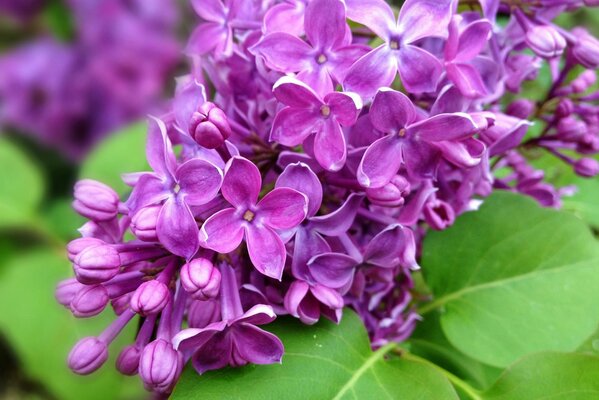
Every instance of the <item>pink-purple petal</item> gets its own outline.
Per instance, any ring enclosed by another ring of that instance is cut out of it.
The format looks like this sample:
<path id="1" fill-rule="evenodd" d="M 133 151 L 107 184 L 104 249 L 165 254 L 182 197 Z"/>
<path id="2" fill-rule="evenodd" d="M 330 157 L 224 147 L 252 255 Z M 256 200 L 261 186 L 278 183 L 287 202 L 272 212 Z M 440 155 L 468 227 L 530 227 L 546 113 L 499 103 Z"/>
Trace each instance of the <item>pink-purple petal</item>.
<path id="1" fill-rule="evenodd" d="M 273 86 L 273 93 L 277 99 L 279 101 L 288 106 L 296 108 L 312 108 L 319 109 L 323 103 L 319 96 L 314 91 L 311 87 L 304 82 L 292 77 L 285 76 L 277 80 Z"/>
<path id="2" fill-rule="evenodd" d="M 370 120 L 373 126 L 380 131 L 386 133 L 397 132 L 411 123 L 416 119 L 416 112 L 413 104 L 405 94 L 388 88 L 381 88 L 375 96 L 369 114 Z"/>
<path id="3" fill-rule="evenodd" d="M 285 246 L 277 234 L 271 228 L 264 226 L 259 227 L 253 224 L 249 224 L 245 227 L 247 247 L 251 262 L 258 271 L 264 275 L 279 280 L 281 279 L 285 263 L 286 255 Z"/>
<path id="4" fill-rule="evenodd" d="M 277 113 L 273 122 L 270 138 L 271 141 L 277 142 L 285 146 L 293 147 L 302 144 L 306 138 L 319 129 L 323 122 L 321 117 L 318 111 L 314 110 L 300 108 L 286 107 Z"/>
<path id="5" fill-rule="evenodd" d="M 231 334 L 235 348 L 240 356 L 246 361 L 255 364 L 269 364 L 281 362 L 284 350 L 283 344 L 277 336 L 253 325 L 245 323 L 241 323 L 231 327 Z"/>
<path id="6" fill-rule="evenodd" d="M 439 114 L 425 120 L 417 122 L 411 126 L 408 131 L 408 135 L 414 135 L 420 139 L 432 142 L 450 140 L 459 140 L 467 138 L 473 135 L 478 129 L 477 125 L 471 117 L 465 113 L 451 113 L 447 114 Z"/>
<path id="7" fill-rule="evenodd" d="M 384 0 L 346 0 L 347 9 L 346 13 L 348 18 L 354 21 L 366 26 L 383 39 L 387 39 L 395 26 L 395 17 L 391 8 Z"/>
<path id="8" fill-rule="evenodd" d="M 311 274 L 317 282 L 328 287 L 336 289 L 340 288 L 348 284 L 352 279 L 357 262 L 354 258 L 346 254 L 334 253 L 324 253 L 316 256 L 309 260 L 308 265 Z"/>
<path id="9" fill-rule="evenodd" d="M 399 32 L 403 32 L 403 40 L 407 43 L 411 43 L 421 38 L 433 36 L 446 37 L 447 33 L 447 27 L 450 21 L 452 15 L 454 0 L 406 0 L 400 10 L 398 21 Z"/>
<path id="10" fill-rule="evenodd" d="M 242 242 L 244 233 L 241 221 L 241 217 L 234 208 L 227 208 L 214 214 L 207 219 L 202 226 L 200 232 L 200 239 L 202 246 L 224 254 L 228 253 L 236 249 Z"/>
<path id="11" fill-rule="evenodd" d="M 316 134 L 314 138 L 314 151 L 316 159 L 323 168 L 329 171 L 339 171 L 345 164 L 347 153 L 345 138 L 341 127 L 337 121 L 330 118 L 325 120 L 320 129 Z"/>
<path id="12" fill-rule="evenodd" d="M 443 69 L 441 62 L 437 58 L 427 51 L 415 46 L 409 45 L 405 45 L 398 53 L 398 67 L 402 83 L 407 90 L 412 93 L 419 93 L 435 91 L 438 81 Z"/>
<path id="13" fill-rule="evenodd" d="M 173 196 L 166 201 L 161 210 L 158 217 L 156 228 L 158 238 L 164 247 L 175 255 L 189 259 L 196 253 L 199 247 L 199 231 L 198 226 L 188 206 L 180 196 Z"/>
<path id="14" fill-rule="evenodd" d="M 206 203 L 212 200 L 218 194 L 223 178 L 222 171 L 212 164 L 206 161 L 198 159 L 192 159 L 182 164 L 178 169 L 176 173 L 176 177 L 180 186 L 181 193 L 185 195 L 185 200 L 188 205 L 193 206 L 198 206 Z"/>
<path id="15" fill-rule="evenodd" d="M 326 49 L 335 47 L 342 43 L 344 38 L 346 26 L 345 11 L 345 7 L 341 0 L 312 0 L 306 8 L 304 19 L 305 32 L 308 39 L 314 48 Z"/>
<path id="16" fill-rule="evenodd" d="M 392 135 L 389 135 L 377 140 L 366 150 L 358 168 L 357 178 L 361 185 L 368 188 L 376 188 L 384 186 L 395 176 L 403 161 L 403 153 L 404 141 Z"/>
<path id="17" fill-rule="evenodd" d="M 395 56 L 385 43 L 382 45 L 366 54 L 356 61 L 349 70 L 343 84 L 344 90 L 358 93 L 364 99 L 368 99 L 372 97 L 380 87 L 386 87 L 391 85 L 398 71 L 398 63 Z"/>
<path id="18" fill-rule="evenodd" d="M 307 196 L 297 190 L 286 187 L 280 187 L 273 190 L 267 194 L 261 199 L 256 208 L 259 219 L 266 225 L 274 229 L 284 230 L 293 228 L 300 224 L 305 218 L 307 213 L 308 201 Z"/>
<path id="19" fill-rule="evenodd" d="M 324 101 L 330 108 L 331 113 L 342 126 L 350 126 L 355 123 L 362 108 L 362 102 L 360 97 L 356 93 L 348 92 L 333 92 L 325 96 Z"/>
<path id="20" fill-rule="evenodd" d="M 460 35 L 456 58 L 458 61 L 470 61 L 480 53 L 485 47 L 488 42 L 489 36 L 492 30 L 492 26 L 488 20 L 478 20 L 469 24 Z"/>
<path id="21" fill-rule="evenodd" d="M 277 188 L 282 187 L 286 187 L 294 189 L 306 195 L 308 202 L 308 208 L 307 217 L 311 217 L 315 215 L 320 207 L 321 206 L 323 194 L 322 185 L 319 179 L 308 165 L 300 162 L 287 165 L 287 166 L 277 179 L 275 186 Z"/>
<path id="22" fill-rule="evenodd" d="M 245 158 L 238 156 L 233 156 L 227 163 L 225 169 L 225 173 L 221 190 L 222 194 L 229 203 L 237 207 L 249 207 L 254 205 L 257 201 L 262 185 L 262 179 L 257 166 Z"/>
<path id="23" fill-rule="evenodd" d="M 323 216 L 314 217 L 310 219 L 310 228 L 326 236 L 338 236 L 344 233 L 349 229 L 353 222 L 361 203 L 364 198 L 364 194 L 355 193 L 351 193 L 343 205 L 333 212 Z"/>
<path id="24" fill-rule="evenodd" d="M 267 65 L 273 69 L 283 72 L 297 72 L 304 69 L 308 65 L 310 55 L 313 51 L 310 46 L 300 39 L 287 33 L 281 32 L 275 32 L 265 36 L 255 45 L 250 49 L 253 53 L 264 58 Z"/>

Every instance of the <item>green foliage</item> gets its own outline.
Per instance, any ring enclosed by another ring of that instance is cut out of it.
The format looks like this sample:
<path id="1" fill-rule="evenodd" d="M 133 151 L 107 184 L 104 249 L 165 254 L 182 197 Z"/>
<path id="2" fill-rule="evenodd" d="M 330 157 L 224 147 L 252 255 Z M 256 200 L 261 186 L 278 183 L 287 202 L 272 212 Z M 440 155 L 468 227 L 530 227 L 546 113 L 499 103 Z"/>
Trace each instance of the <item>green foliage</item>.
<path id="1" fill-rule="evenodd" d="M 368 339 L 362 323 L 353 312 L 346 310 L 342 322 L 338 326 L 328 321 L 322 321 L 313 327 L 304 326 L 297 321 L 289 318 L 283 318 L 268 326 L 269 330 L 278 335 L 286 347 L 282 365 L 250 366 L 234 369 L 229 368 L 217 371 L 211 371 L 200 377 L 191 367 L 187 369 L 176 388 L 172 398 L 189 400 L 196 399 L 287 399 L 384 399 L 457 399 L 455 392 L 442 374 L 427 363 L 399 358 L 391 353 L 394 345 L 386 346 L 375 352 L 371 351 Z"/>
<path id="2" fill-rule="evenodd" d="M 82 165 L 80 175 L 81 179 L 85 178 L 96 179 L 112 187 L 120 194 L 125 194 L 130 190 L 122 181 L 121 177 L 122 173 L 136 172 L 148 170 L 148 167 L 143 149 L 145 148 L 147 126 L 145 122 L 139 122 L 128 127 L 114 134 L 98 145 Z"/>
<path id="3" fill-rule="evenodd" d="M 597 271 L 599 251 L 596 241 L 583 223 L 569 214 L 541 208 L 530 199 L 508 193 L 498 193 L 486 200 L 480 211 L 465 214 L 447 231 L 430 233 L 424 243 L 422 264 L 426 280 L 435 297 L 433 302 L 423 307 L 423 312 L 441 308 L 441 326 L 450 343 L 468 356 L 494 366 L 506 366 L 522 356 L 534 352 L 547 350 L 574 351 L 596 328 L 598 322 L 599 296 L 599 275 Z"/>
<path id="4" fill-rule="evenodd" d="M 13 259 L 3 267 L 0 282 L 0 330 L 9 342 L 19 358 L 26 374 L 29 378 L 39 382 L 57 398 L 66 400 L 93 399 L 99 400 L 123 398 L 141 394 L 139 380 L 119 375 L 114 368 L 114 359 L 108 361 L 101 371 L 91 376 L 82 377 L 71 373 L 66 364 L 66 359 L 71 347 L 82 337 L 99 334 L 114 318 L 112 310 L 107 310 L 102 316 L 87 320 L 76 320 L 68 311 L 55 302 L 53 292 L 58 281 L 70 275 L 70 266 L 64 254 L 48 250 L 38 250 Z M 112 355 L 116 356 L 115 350 L 132 341 L 135 321 L 121 335 L 121 339 L 112 346 Z"/>

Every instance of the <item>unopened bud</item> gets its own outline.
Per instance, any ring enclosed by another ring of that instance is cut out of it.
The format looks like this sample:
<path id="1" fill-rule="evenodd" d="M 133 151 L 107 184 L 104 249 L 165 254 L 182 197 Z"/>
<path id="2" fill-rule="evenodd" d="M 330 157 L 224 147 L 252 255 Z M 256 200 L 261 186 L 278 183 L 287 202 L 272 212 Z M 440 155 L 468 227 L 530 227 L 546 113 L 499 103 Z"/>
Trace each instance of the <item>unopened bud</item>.
<path id="1" fill-rule="evenodd" d="M 75 239 L 68 243 L 67 248 L 68 257 L 71 262 L 73 262 L 78 254 L 84 250 L 95 246 L 107 244 L 103 240 L 91 237 L 83 237 Z"/>
<path id="2" fill-rule="evenodd" d="M 180 374 L 183 366 L 183 355 L 178 351 L 174 349 L 171 343 L 162 339 L 158 339 L 145 346 L 141 354 L 139 365 L 139 373 L 143 381 L 146 388 L 161 393 L 170 393 Z"/>
<path id="3" fill-rule="evenodd" d="M 139 239 L 143 241 L 152 242 L 158 241 L 156 230 L 156 226 L 159 213 L 162 208 L 163 207 L 160 205 L 144 207 L 134 214 L 132 218 L 130 227 L 133 234 Z"/>
<path id="4" fill-rule="evenodd" d="M 55 297 L 58 302 L 65 307 L 69 308 L 72 301 L 80 290 L 86 287 L 74 278 L 70 278 L 60 282 L 57 286 L 55 292 Z"/>
<path id="5" fill-rule="evenodd" d="M 559 118 L 563 118 L 567 117 L 571 115 L 574 109 L 574 105 L 572 101 L 568 98 L 565 98 L 561 99 L 555 110 L 555 115 Z"/>
<path id="6" fill-rule="evenodd" d="M 214 298 L 218 295 L 220 289 L 221 277 L 220 271 L 208 260 L 203 258 L 199 258 L 191 261 L 183 266 L 180 273 L 181 283 L 185 290 L 191 294 L 191 297 L 197 300 L 206 300 Z"/>
<path id="7" fill-rule="evenodd" d="M 591 69 L 595 69 L 599 68 L 599 41 L 585 30 L 582 28 L 576 28 L 571 31 L 578 39 L 572 50 L 572 55 L 576 61 L 585 67 Z"/>
<path id="8" fill-rule="evenodd" d="M 102 312 L 106 306 L 109 300 L 109 297 L 106 289 L 101 285 L 95 285 L 91 286 L 84 286 L 74 297 L 70 305 L 70 307 L 74 315 L 81 318 L 94 316 Z"/>
<path id="9" fill-rule="evenodd" d="M 212 102 L 205 102 L 200 106 L 198 110 L 192 114 L 189 130 L 190 134 L 195 141 L 202 146 L 211 149 L 221 146 L 224 142 L 231 134 L 231 129 L 226 114 Z"/>
<path id="10" fill-rule="evenodd" d="M 575 173 L 580 176 L 585 177 L 592 177 L 596 176 L 599 172 L 599 162 L 594 159 L 590 158 L 582 158 L 573 163 Z"/>
<path id="11" fill-rule="evenodd" d="M 95 221 L 105 221 L 116 217 L 118 210 L 119 198 L 116 192 L 108 186 L 95 180 L 86 179 L 80 181 L 75 184 L 74 193 L 75 200 L 72 204 L 73 208 L 81 215 Z"/>
<path id="12" fill-rule="evenodd" d="M 527 99 L 519 99 L 507 105 L 506 113 L 510 115 L 522 119 L 526 119 L 533 111 L 535 107 L 535 103 Z"/>
<path id="13" fill-rule="evenodd" d="M 131 376 L 137 374 L 140 360 L 141 350 L 137 345 L 130 345 L 123 348 L 118 357 L 116 362 L 116 366 L 118 371 L 125 375 Z"/>
<path id="14" fill-rule="evenodd" d="M 163 283 L 157 280 L 152 280 L 142 283 L 136 290 L 131 299 L 131 307 L 135 312 L 144 316 L 156 314 L 163 310 L 170 300 L 170 292 L 167 286 Z"/>
<path id="15" fill-rule="evenodd" d="M 552 58 L 561 55 L 567 44 L 563 36 L 551 25 L 537 25 L 527 31 L 525 40 L 529 47 L 538 55 L 545 58 Z"/>
<path id="16" fill-rule="evenodd" d="M 70 369 L 77 374 L 84 375 L 90 374 L 102 366 L 108 357 L 108 351 L 107 344 L 103 341 L 95 337 L 87 337 L 80 340 L 72 349 L 68 357 L 68 364 Z"/>
<path id="17" fill-rule="evenodd" d="M 92 246 L 84 250 L 77 255 L 73 264 L 75 275 L 80 282 L 86 284 L 92 284 L 101 283 L 109 280 L 118 274 L 121 264 L 119 253 L 113 246 L 108 245 Z"/>
<path id="18" fill-rule="evenodd" d="M 366 189 L 366 194 L 368 198 L 372 203 L 380 206 L 393 207 L 403 206 L 405 198 L 410 192 L 410 185 L 406 178 L 400 175 L 395 175 L 391 180 L 391 181 L 384 186 L 379 188 L 370 188 Z"/>

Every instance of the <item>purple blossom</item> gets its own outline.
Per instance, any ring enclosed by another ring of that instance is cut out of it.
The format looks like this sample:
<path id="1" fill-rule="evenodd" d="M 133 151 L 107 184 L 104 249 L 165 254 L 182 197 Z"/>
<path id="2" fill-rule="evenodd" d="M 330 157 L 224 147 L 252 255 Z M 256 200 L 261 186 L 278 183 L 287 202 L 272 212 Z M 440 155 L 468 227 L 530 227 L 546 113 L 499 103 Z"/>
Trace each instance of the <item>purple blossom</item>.
<path id="1" fill-rule="evenodd" d="M 223 209 L 206 220 L 201 229 L 201 238 L 203 246 L 222 253 L 229 253 L 239 246 L 245 237 L 246 242 L 251 261 L 255 268 L 264 275 L 281 280 L 286 256 L 284 244 L 276 230 L 291 229 L 303 221 L 307 211 L 307 201 L 304 195 L 290 188 L 276 188 L 258 201 L 262 180 L 260 173 L 256 166 L 247 159 L 240 157 L 234 157 L 227 163 L 222 189 L 222 196 L 234 207 Z"/>

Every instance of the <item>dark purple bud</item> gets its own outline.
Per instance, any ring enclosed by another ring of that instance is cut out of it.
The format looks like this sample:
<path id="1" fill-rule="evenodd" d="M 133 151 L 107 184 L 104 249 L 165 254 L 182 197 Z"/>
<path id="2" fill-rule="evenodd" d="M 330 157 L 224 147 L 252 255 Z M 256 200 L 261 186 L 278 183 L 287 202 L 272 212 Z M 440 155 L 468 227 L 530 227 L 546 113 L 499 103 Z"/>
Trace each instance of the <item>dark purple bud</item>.
<path id="1" fill-rule="evenodd" d="M 506 112 L 510 115 L 522 119 L 526 119 L 533 111 L 535 107 L 535 103 L 527 99 L 519 99 L 514 101 L 508 105 Z"/>
<path id="2" fill-rule="evenodd" d="M 425 220 L 430 227 L 436 230 L 442 230 L 452 225 L 455 220 L 455 213 L 452 207 L 447 203 L 441 200 L 434 200 L 429 202 L 424 206 L 423 211 Z"/>
<path id="3" fill-rule="evenodd" d="M 571 31 L 572 33 L 577 36 L 577 40 L 572 49 L 572 55 L 576 61 L 585 67 L 591 69 L 595 69 L 599 68 L 599 41 L 582 28 L 576 28 Z"/>
<path id="4" fill-rule="evenodd" d="M 74 315 L 81 318 L 90 317 L 98 314 L 102 312 L 106 306 L 109 300 L 109 297 L 106 289 L 101 285 L 93 285 L 91 286 L 84 286 L 74 297 L 70 305 L 70 307 Z"/>
<path id="5" fill-rule="evenodd" d="M 79 238 L 75 239 L 68 243 L 67 248 L 68 257 L 71 262 L 75 261 L 76 256 L 84 250 L 88 248 L 100 245 L 107 244 L 100 239 L 89 237 Z"/>
<path id="6" fill-rule="evenodd" d="M 565 98 L 561 99 L 555 110 L 555 113 L 558 118 L 563 118 L 567 117 L 571 115 L 574 109 L 574 105 L 572 101 L 568 98 Z"/>
<path id="7" fill-rule="evenodd" d="M 78 254 L 75 259 L 73 264 L 75 275 L 80 282 L 86 284 L 95 284 L 104 282 L 109 280 L 118 274 L 121 264 L 118 251 L 112 245 L 100 245 L 87 248 Z"/>
<path id="8" fill-rule="evenodd" d="M 557 130 L 558 134 L 562 139 L 567 140 L 577 140 L 581 138 L 585 135 L 587 131 L 587 127 L 585 123 L 572 116 L 570 116 L 560 119 L 557 125 Z"/>
<path id="9" fill-rule="evenodd" d="M 183 355 L 172 347 L 170 342 L 162 339 L 158 339 L 145 346 L 141 354 L 139 365 L 139 373 L 143 381 L 146 388 L 161 393 L 170 393 L 180 374 L 183 366 Z"/>
<path id="10" fill-rule="evenodd" d="M 116 217 L 118 210 L 119 198 L 117 194 L 113 189 L 102 183 L 94 180 L 85 179 L 75 183 L 73 208 L 81 215 L 95 221 L 105 221 Z"/>
<path id="11" fill-rule="evenodd" d="M 203 258 L 199 258 L 191 261 L 183 266 L 180 273 L 181 283 L 185 290 L 190 293 L 192 298 L 198 300 L 207 300 L 215 297 L 219 294 L 221 279 L 220 271 L 208 260 Z"/>
<path id="12" fill-rule="evenodd" d="M 156 226 L 159 213 L 162 208 L 161 204 L 156 206 L 151 206 L 143 208 L 133 215 L 130 227 L 134 235 L 139 239 L 143 241 L 152 242 L 158 241 L 156 230 Z"/>
<path id="13" fill-rule="evenodd" d="M 402 175 L 395 175 L 389 183 L 382 187 L 378 188 L 370 188 L 366 189 L 366 194 L 368 198 L 372 203 L 380 206 L 393 207 L 403 206 L 405 198 L 410 192 L 410 184 Z"/>
<path id="14" fill-rule="evenodd" d="M 200 106 L 198 110 L 192 114 L 191 120 L 189 128 L 189 133 L 196 142 L 202 146 L 211 149 L 221 146 L 224 142 L 231 134 L 231 129 L 226 114 L 212 102 L 205 102 Z"/>
<path id="15" fill-rule="evenodd" d="M 580 176 L 585 177 L 592 177 L 596 176 L 599 172 L 599 162 L 594 159 L 590 158 L 582 158 L 573 163 L 575 173 Z"/>
<path id="16" fill-rule="evenodd" d="M 90 374 L 102 366 L 108 358 L 108 347 L 105 342 L 95 337 L 87 337 L 80 340 L 72 349 L 68 357 L 68 364 L 70 369 L 77 374 L 84 375 Z"/>
<path id="17" fill-rule="evenodd" d="M 528 46 L 538 55 L 545 58 L 552 58 L 561 55 L 567 44 L 563 36 L 551 25 L 537 25 L 527 31 L 525 40 Z"/>
<path id="18" fill-rule="evenodd" d="M 167 286 L 163 283 L 157 280 L 153 280 L 142 283 L 135 291 L 131 299 L 131 307 L 135 312 L 144 316 L 156 314 L 163 310 L 170 300 L 170 292 Z"/>
<path id="19" fill-rule="evenodd" d="M 72 301 L 80 290 L 86 286 L 79 282 L 74 278 L 70 278 L 60 282 L 57 286 L 55 292 L 55 297 L 58 302 L 65 307 L 69 308 Z"/>
<path id="20" fill-rule="evenodd" d="M 129 345 L 124 348 L 120 353 L 117 359 L 116 363 L 116 367 L 118 371 L 125 375 L 130 376 L 137 374 L 140 360 L 141 350 L 137 345 Z"/>

